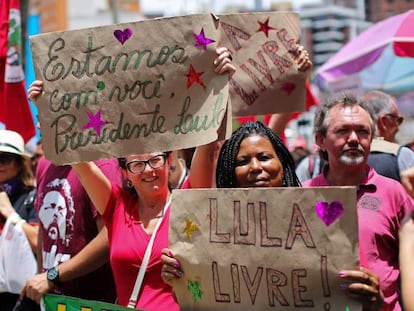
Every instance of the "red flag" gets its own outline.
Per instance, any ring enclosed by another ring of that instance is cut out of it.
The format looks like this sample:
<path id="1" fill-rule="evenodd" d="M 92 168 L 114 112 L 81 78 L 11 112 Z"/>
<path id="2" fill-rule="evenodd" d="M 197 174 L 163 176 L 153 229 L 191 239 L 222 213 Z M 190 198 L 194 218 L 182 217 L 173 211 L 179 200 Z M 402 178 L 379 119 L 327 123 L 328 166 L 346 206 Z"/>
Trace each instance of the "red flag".
<path id="1" fill-rule="evenodd" d="M 313 93 L 311 87 L 311 83 L 310 85 L 309 81 L 306 81 L 306 96 L 305 111 L 308 111 L 311 107 L 319 105 L 319 104 L 316 98 Z M 288 123 L 296 119 L 300 116 L 302 112 L 296 112 L 292 114 Z M 282 140 L 286 143 L 286 138 L 283 131 L 281 136 Z M 269 116 L 269 119 L 266 121 L 269 122 L 270 118 Z"/>
<path id="2" fill-rule="evenodd" d="M 306 98 L 305 111 L 307 111 L 313 106 L 319 105 L 319 104 L 317 100 L 312 91 L 310 83 L 307 80 L 306 83 Z M 298 116 L 302 113 L 300 112 L 296 112 L 291 116 L 291 120 L 298 118 Z"/>
<path id="3" fill-rule="evenodd" d="M 5 128 L 20 133 L 26 142 L 36 134 L 33 118 L 26 95 L 24 79 L 24 73 L 22 63 L 23 59 L 22 48 L 22 40 L 20 6 L 19 0 L 1 0 L 0 3 L 0 128 Z"/>

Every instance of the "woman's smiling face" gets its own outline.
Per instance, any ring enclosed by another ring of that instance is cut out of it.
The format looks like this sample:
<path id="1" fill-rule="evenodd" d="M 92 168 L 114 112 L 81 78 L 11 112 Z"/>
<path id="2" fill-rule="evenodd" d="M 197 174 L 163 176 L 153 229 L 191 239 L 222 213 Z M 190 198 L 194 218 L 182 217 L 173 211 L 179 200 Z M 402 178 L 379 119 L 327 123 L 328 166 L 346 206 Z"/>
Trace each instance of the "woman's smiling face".
<path id="1" fill-rule="evenodd" d="M 131 168 L 123 170 L 124 177 L 131 181 L 139 195 L 143 191 L 157 191 L 161 189 L 168 189 L 168 177 L 170 165 L 170 158 L 169 156 L 159 152 L 154 152 L 154 153 L 131 155 L 125 158 L 127 166 Z M 131 172 L 130 169 L 137 170 L 137 172 Z"/>
<path id="2" fill-rule="evenodd" d="M 259 135 L 255 135 L 244 138 L 240 145 L 239 151 L 236 157 L 236 164 L 235 173 L 238 186 L 242 188 L 255 187 L 278 187 L 282 186 L 283 174 L 283 167 L 270 141 L 267 137 Z"/>

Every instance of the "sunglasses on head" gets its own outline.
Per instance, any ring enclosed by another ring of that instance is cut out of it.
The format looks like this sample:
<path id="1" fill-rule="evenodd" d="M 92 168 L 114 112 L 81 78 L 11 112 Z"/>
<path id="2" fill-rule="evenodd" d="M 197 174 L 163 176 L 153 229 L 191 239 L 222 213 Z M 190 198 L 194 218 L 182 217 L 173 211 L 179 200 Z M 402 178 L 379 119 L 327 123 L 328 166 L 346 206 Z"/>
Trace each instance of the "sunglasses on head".
<path id="1" fill-rule="evenodd" d="M 15 155 L 10 153 L 0 153 L 0 163 L 4 165 L 7 164 L 11 163 L 13 160 L 18 158 L 19 157 Z"/>

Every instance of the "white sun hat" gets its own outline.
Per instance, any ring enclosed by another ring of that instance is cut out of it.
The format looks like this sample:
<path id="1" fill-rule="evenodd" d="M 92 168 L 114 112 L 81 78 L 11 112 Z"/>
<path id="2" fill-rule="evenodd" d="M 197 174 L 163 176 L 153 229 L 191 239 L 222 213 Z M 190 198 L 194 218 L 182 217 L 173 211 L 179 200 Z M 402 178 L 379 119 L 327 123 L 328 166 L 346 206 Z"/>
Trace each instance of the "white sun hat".
<path id="1" fill-rule="evenodd" d="M 0 130 L 0 152 L 15 154 L 28 158 L 30 158 L 29 154 L 27 154 L 24 150 L 24 141 L 21 135 L 18 133 L 14 131 L 8 130 Z"/>

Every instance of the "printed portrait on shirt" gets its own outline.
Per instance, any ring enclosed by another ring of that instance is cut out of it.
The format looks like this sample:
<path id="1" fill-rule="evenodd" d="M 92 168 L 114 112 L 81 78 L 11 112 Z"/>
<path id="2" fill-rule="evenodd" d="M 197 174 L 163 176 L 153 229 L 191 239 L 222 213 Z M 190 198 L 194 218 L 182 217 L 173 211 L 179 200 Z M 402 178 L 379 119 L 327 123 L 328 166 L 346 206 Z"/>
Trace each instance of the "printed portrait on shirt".
<path id="1" fill-rule="evenodd" d="M 55 179 L 47 185 L 48 191 L 43 198 L 39 213 L 39 218 L 44 228 L 47 232 L 48 236 L 51 240 L 59 240 L 59 243 L 69 247 L 73 233 L 73 221 L 75 213 L 74 205 L 70 186 L 67 179 Z"/>

